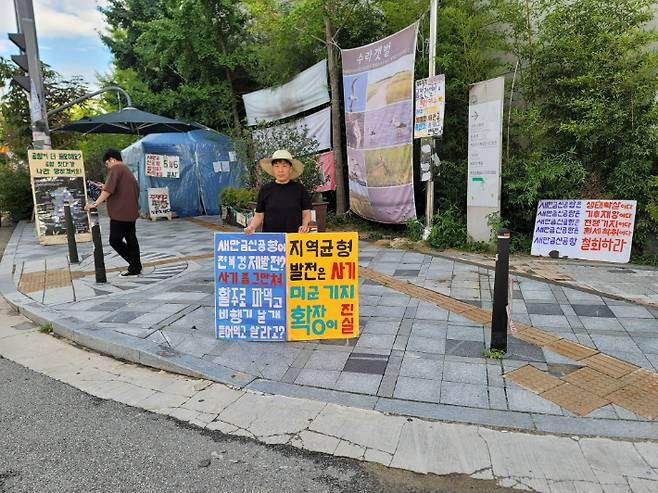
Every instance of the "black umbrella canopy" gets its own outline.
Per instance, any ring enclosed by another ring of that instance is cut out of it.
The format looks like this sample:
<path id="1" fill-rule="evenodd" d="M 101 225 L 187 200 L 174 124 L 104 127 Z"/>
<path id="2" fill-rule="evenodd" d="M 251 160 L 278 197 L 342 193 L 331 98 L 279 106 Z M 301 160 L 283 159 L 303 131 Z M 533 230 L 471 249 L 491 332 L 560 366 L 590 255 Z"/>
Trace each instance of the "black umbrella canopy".
<path id="1" fill-rule="evenodd" d="M 108 133 L 125 134 L 146 135 L 152 133 L 185 132 L 205 128 L 197 124 L 190 124 L 147 112 L 131 107 L 127 107 L 121 110 L 88 118 L 83 118 L 60 127 L 54 130 L 61 131 L 74 131 L 86 134 L 93 133 Z"/>

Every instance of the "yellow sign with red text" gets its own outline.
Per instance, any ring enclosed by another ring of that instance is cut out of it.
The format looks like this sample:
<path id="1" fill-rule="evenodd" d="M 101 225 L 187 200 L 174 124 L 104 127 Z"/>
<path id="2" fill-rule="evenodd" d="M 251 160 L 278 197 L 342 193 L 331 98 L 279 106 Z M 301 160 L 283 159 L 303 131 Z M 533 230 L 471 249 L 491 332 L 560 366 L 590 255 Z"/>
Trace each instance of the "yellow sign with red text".
<path id="1" fill-rule="evenodd" d="M 288 340 L 337 339 L 359 337 L 358 266 L 358 236 L 356 232 L 338 232 L 340 233 L 286 234 Z"/>

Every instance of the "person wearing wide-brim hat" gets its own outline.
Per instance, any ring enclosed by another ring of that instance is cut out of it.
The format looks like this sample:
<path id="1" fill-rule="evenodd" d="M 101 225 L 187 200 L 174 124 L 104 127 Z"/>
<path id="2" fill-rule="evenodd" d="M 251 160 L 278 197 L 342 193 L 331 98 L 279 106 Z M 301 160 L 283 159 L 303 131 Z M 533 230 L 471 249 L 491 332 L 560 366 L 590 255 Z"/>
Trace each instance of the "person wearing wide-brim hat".
<path id="1" fill-rule="evenodd" d="M 297 232 L 304 233 L 309 231 L 309 225 L 311 218 L 311 200 L 310 196 L 302 184 L 293 180 L 301 176 L 304 166 L 299 160 L 293 158 L 287 150 L 278 150 L 269 158 L 260 159 L 259 163 L 262 169 L 275 180 L 262 186 L 258 193 L 256 212 L 250 223 L 243 231 L 248 234 L 254 233 L 262 224 L 262 232 L 271 232 L 290 233 Z"/>

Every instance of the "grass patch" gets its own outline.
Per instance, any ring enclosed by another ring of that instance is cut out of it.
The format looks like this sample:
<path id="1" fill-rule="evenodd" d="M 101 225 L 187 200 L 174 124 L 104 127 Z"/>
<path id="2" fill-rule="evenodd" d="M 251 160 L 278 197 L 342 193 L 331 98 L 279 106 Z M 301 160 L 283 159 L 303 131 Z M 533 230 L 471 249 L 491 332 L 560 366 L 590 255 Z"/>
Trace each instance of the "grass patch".
<path id="1" fill-rule="evenodd" d="M 53 329 L 52 324 L 50 323 L 44 323 L 39 326 L 39 332 L 47 334 L 52 333 Z"/>
<path id="2" fill-rule="evenodd" d="M 488 349 L 482 353 L 485 358 L 490 359 L 497 360 L 501 360 L 505 357 L 506 353 L 507 352 L 491 348 L 489 349 Z"/>

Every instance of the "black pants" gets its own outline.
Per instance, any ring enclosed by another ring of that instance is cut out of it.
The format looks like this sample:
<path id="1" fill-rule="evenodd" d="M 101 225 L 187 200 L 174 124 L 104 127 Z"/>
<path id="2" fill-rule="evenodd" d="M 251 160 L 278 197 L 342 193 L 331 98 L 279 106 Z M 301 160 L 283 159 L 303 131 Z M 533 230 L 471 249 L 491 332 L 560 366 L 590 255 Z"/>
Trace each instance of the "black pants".
<path id="1" fill-rule="evenodd" d="M 140 273 L 142 269 L 142 265 L 140 259 L 140 254 L 139 245 L 136 234 L 135 222 L 121 221 L 110 219 L 110 235 L 109 242 L 113 249 L 129 264 L 128 269 L 129 273 Z"/>

